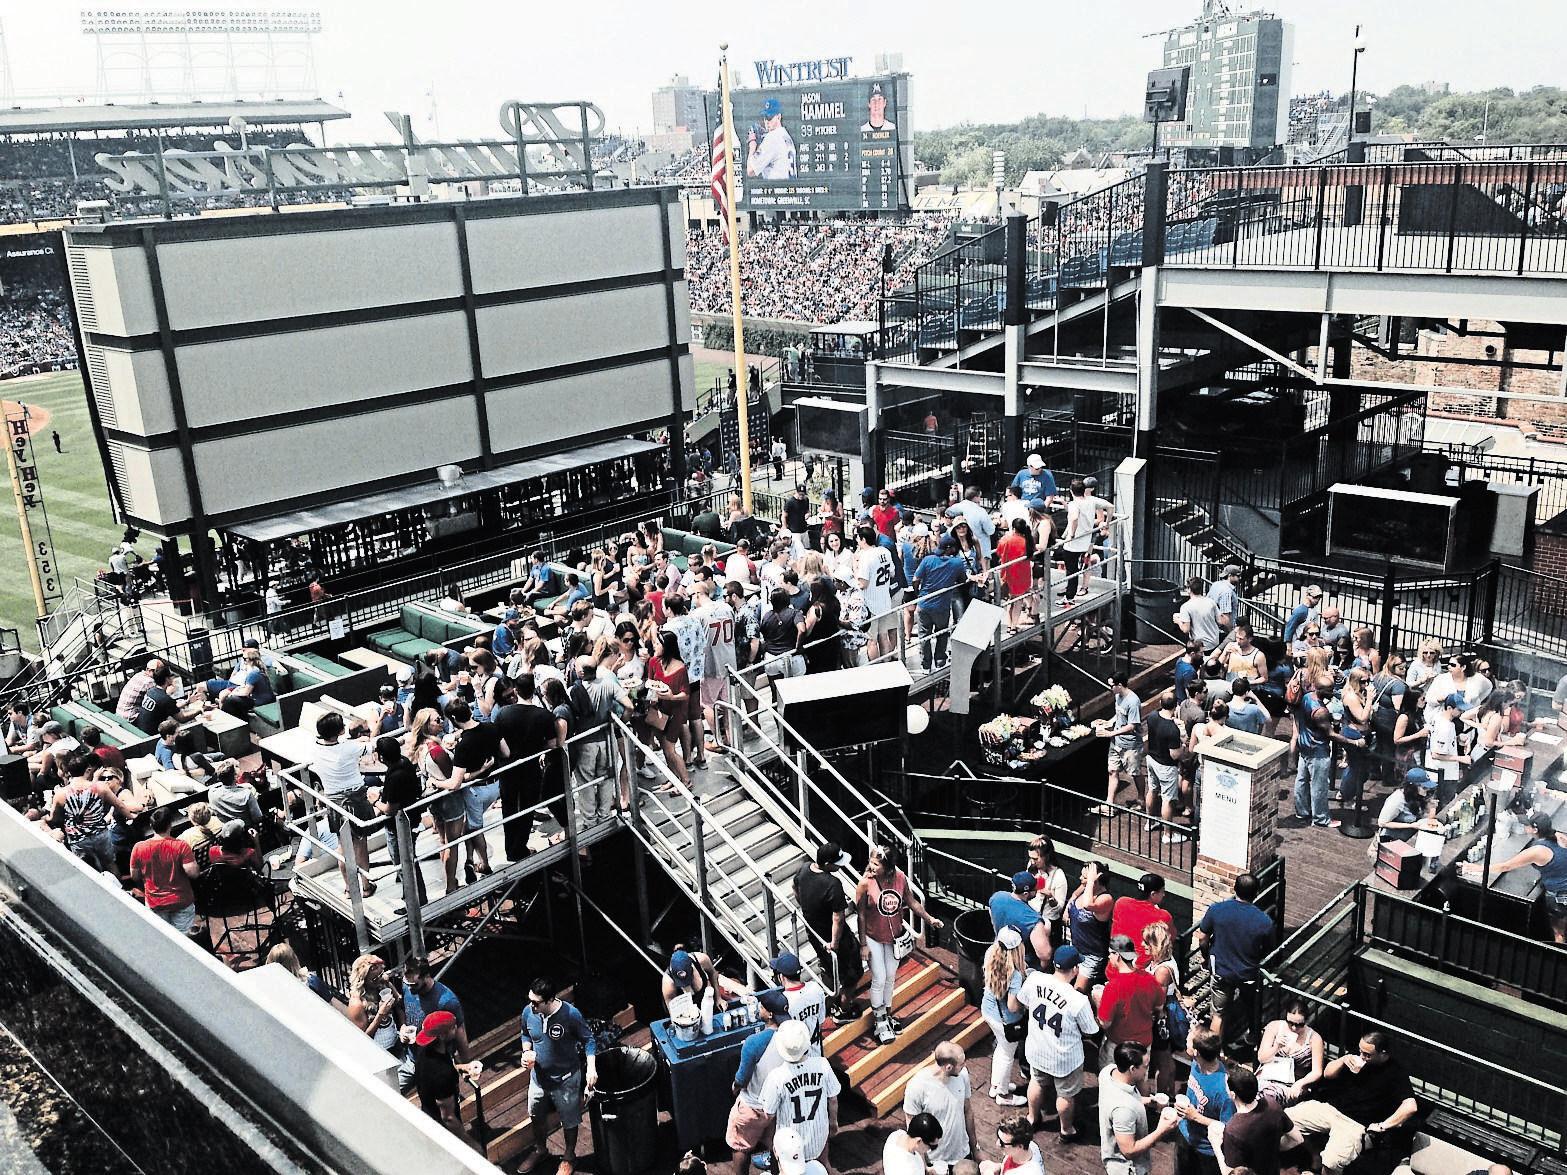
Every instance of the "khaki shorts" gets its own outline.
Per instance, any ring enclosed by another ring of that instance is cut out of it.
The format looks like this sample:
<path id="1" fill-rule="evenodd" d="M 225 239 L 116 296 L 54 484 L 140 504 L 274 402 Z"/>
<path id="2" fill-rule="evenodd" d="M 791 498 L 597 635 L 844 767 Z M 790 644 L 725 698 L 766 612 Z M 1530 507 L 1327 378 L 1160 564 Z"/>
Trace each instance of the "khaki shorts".
<path id="1" fill-rule="evenodd" d="M 872 619 L 867 636 L 881 643 L 883 637 L 889 638 L 895 644 L 902 622 L 901 614 L 895 603 L 890 611 L 878 617 Z"/>
<path id="2" fill-rule="evenodd" d="M 1166 766 L 1149 758 L 1147 765 L 1149 778 L 1152 784 L 1157 784 L 1160 795 L 1165 800 L 1173 803 L 1178 798 L 1179 792 L 1180 771 L 1178 765 Z"/>
<path id="3" fill-rule="evenodd" d="M 1138 773 L 1141 753 L 1139 748 L 1118 749 L 1113 746 L 1109 749 L 1108 762 L 1108 771 L 1135 777 Z"/>
<path id="4" fill-rule="evenodd" d="M 1032 1080 L 1042 1084 L 1049 1081 L 1054 1087 L 1056 1097 L 1073 1098 L 1083 1090 L 1085 1081 L 1085 1068 L 1081 1065 L 1064 1077 L 1053 1077 L 1036 1069 L 1032 1072 Z"/>
<path id="5" fill-rule="evenodd" d="M 705 707 L 711 707 L 720 702 L 726 702 L 730 700 L 730 689 L 727 675 L 722 676 L 704 677 L 701 681 L 699 687 L 699 694 L 701 705 Z"/>
<path id="6" fill-rule="evenodd" d="M 750 1106 L 742 1100 L 737 1098 L 730 1111 L 726 1128 L 725 1143 L 734 1150 L 751 1151 L 757 1149 L 765 1136 L 772 1121 L 772 1117 L 764 1111 Z"/>

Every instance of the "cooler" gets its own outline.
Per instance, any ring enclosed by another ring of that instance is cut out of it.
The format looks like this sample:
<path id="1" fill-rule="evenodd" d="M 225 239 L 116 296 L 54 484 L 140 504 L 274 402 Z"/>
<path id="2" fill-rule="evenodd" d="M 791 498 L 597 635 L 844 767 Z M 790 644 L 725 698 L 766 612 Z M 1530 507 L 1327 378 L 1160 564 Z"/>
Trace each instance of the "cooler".
<path id="1" fill-rule="evenodd" d="M 1424 856 L 1417 851 L 1412 841 L 1389 841 L 1382 844 L 1378 850 L 1375 874 L 1382 881 L 1398 890 L 1412 890 L 1420 888 L 1423 878 Z"/>
<path id="2" fill-rule="evenodd" d="M 738 1028 L 718 1031 L 689 1042 L 677 1041 L 669 1019 L 653 1022 L 650 1032 L 667 1069 L 669 1085 L 669 1103 L 680 1146 L 686 1149 L 695 1148 L 710 1139 L 723 1140 L 733 1099 L 731 1090 L 744 1040 L 762 1028 L 761 1023 L 751 1023 Z"/>

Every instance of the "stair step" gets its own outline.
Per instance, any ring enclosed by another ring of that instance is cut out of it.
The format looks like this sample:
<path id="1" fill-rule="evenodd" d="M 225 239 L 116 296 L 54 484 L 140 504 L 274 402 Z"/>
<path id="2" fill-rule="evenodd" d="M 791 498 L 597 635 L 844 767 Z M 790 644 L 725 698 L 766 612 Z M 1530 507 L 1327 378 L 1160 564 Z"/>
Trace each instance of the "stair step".
<path id="1" fill-rule="evenodd" d="M 901 967 L 894 986 L 893 1007 L 895 1014 L 907 1008 L 912 1001 L 942 978 L 944 971 L 940 964 L 916 954 Z M 831 1057 L 837 1055 L 871 1031 L 872 1016 L 868 1009 L 856 1019 L 840 1025 L 823 1041 L 824 1056 Z"/>
<path id="2" fill-rule="evenodd" d="M 983 1021 L 975 1017 L 970 1009 L 961 1006 L 944 1020 L 937 1024 L 916 1043 L 920 1046 L 914 1062 L 905 1066 L 894 1065 L 874 1074 L 869 1084 L 858 1091 L 873 1108 L 877 1117 L 885 1116 L 901 1104 L 908 1084 L 916 1074 L 934 1063 L 934 1046 L 944 1041 L 950 1041 L 966 1051 L 989 1036 L 989 1030 Z"/>
<path id="3" fill-rule="evenodd" d="M 916 1049 L 925 1036 L 937 1025 L 949 1018 L 957 1010 L 965 1006 L 966 998 L 962 989 L 956 985 L 937 984 L 924 994 L 929 997 L 912 1006 L 913 1019 L 905 1018 L 905 1027 L 894 1041 L 867 1050 L 847 1066 L 847 1074 L 851 1085 L 858 1086 L 871 1074 L 876 1072 L 890 1061 L 906 1052 Z"/>

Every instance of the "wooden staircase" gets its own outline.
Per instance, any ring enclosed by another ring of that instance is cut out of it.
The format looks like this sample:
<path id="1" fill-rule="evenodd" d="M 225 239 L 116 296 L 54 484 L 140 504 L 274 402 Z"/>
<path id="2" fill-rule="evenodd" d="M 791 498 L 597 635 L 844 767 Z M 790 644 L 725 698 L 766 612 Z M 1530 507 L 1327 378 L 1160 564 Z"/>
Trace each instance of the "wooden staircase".
<path id="1" fill-rule="evenodd" d="M 462 1119 L 471 1136 L 477 1138 L 476 1127 L 481 1096 L 485 1123 L 484 1137 L 486 1158 L 498 1165 L 508 1163 L 524 1154 L 535 1141 L 532 1123 L 527 1112 L 529 1078 L 520 1065 L 520 1014 L 469 1042 L 471 1057 L 483 1061 L 478 1097 L 464 1080 L 462 1088 L 468 1091 L 459 1104 Z M 634 1009 L 628 1006 L 615 1015 L 612 1022 L 622 1029 L 621 1047 L 652 1048 L 652 1039 L 647 1027 L 638 1021 Z M 572 994 L 569 990 L 561 993 L 561 998 L 569 1002 Z M 410 1100 L 417 1102 L 417 1095 L 410 1095 Z"/>
<path id="2" fill-rule="evenodd" d="M 824 1033 L 823 1054 L 843 1068 L 850 1087 L 871 1106 L 876 1117 L 884 1116 L 901 1104 L 907 1084 L 918 1071 L 932 1063 L 934 1048 L 946 1040 L 966 1049 L 989 1032 L 976 1010 L 969 1007 L 953 971 L 918 951 L 899 966 L 894 989 L 893 1012 L 905 1025 L 894 1042 L 879 1046 L 871 1032 L 872 1016 L 869 1009 L 853 1022 L 835 1025 Z"/>

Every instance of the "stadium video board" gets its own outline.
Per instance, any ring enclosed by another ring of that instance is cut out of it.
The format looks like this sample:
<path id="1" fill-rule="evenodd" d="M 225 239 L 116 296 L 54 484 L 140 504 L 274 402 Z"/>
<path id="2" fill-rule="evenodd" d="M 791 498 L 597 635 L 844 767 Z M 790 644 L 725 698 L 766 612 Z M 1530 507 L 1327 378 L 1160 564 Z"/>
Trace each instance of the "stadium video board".
<path id="1" fill-rule="evenodd" d="M 750 211 L 826 210 L 835 211 L 891 211 L 901 207 L 899 126 L 906 116 L 899 99 L 899 76 L 882 76 L 791 87 L 736 90 L 731 97 L 741 160 L 739 208 Z"/>

